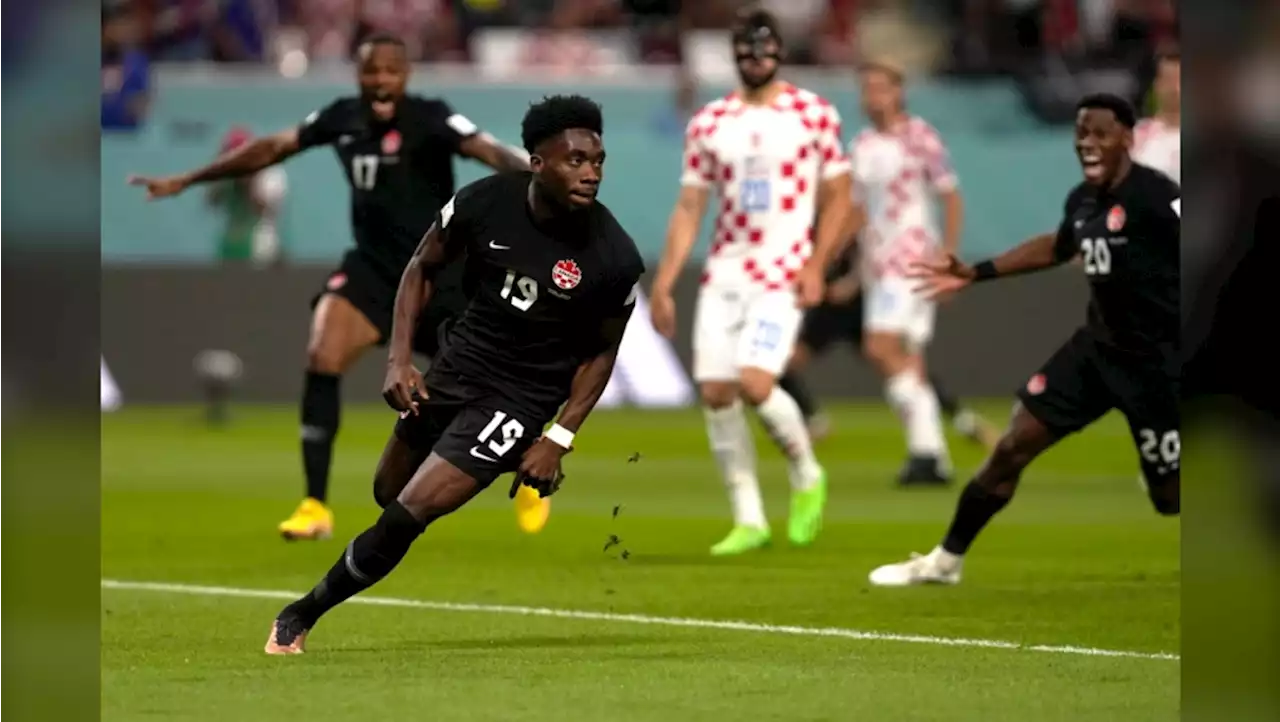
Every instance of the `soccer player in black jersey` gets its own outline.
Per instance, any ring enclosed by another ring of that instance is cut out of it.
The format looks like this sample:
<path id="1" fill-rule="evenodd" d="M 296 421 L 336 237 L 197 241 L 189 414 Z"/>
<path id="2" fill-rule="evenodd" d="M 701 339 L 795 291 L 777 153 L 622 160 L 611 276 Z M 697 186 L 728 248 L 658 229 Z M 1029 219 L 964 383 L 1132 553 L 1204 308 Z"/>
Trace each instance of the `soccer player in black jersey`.
<path id="1" fill-rule="evenodd" d="M 265 648 L 269 654 L 301 653 L 306 635 L 325 612 L 388 575 L 431 522 L 458 509 L 504 473 L 517 472 L 510 494 L 523 484 L 546 496 L 556 491 L 562 478 L 561 461 L 608 383 L 644 266 L 634 243 L 606 207 L 596 201 L 605 159 L 600 108 L 587 98 L 555 96 L 531 107 L 523 121 L 523 143 L 531 155 L 532 173 L 499 175 L 470 184 L 444 205 L 405 269 L 397 294 L 384 398 L 402 414 L 375 474 L 374 495 L 385 510 L 373 526 L 355 538 L 317 587 L 279 613 Z M 440 353 L 424 378 L 411 364 L 412 337 L 422 308 L 432 300 L 441 270 L 461 256 L 469 305 L 448 331 Z"/>
<path id="2" fill-rule="evenodd" d="M 1135 114 L 1128 102 L 1110 94 L 1086 96 L 1078 105 L 1075 145 L 1085 180 L 1068 194 L 1059 230 L 1029 240 L 994 259 L 970 266 L 953 258 L 917 269 L 929 294 L 955 292 L 975 282 L 1048 269 L 1080 256 L 1091 291 L 1086 321 L 1020 390 L 1011 424 L 988 459 L 962 493 L 950 527 L 940 545 L 928 554 L 877 568 L 870 575 L 871 583 L 884 586 L 959 582 L 963 557 L 983 527 L 1011 500 L 1024 468 L 1059 440 L 1087 426 L 1114 408 L 1127 418 L 1153 505 L 1162 516 L 1180 513 L 1180 190 L 1165 174 L 1131 160 Z"/>
<path id="3" fill-rule="evenodd" d="M 830 423 L 800 376 L 812 359 L 827 352 L 833 344 L 841 340 L 846 341 L 860 354 L 863 344 L 863 296 L 854 259 L 856 248 L 851 244 L 829 273 L 825 297 L 822 303 L 807 313 L 785 375 L 779 381 L 779 385 L 794 397 L 809 425 L 811 437 L 816 441 L 830 434 Z M 928 381 L 938 398 L 940 408 L 950 419 L 956 430 L 972 441 L 992 449 L 1000 434 L 993 426 L 949 392 L 936 375 L 930 371 Z M 905 485 L 915 483 L 907 473 L 899 474 L 899 482 Z"/>
<path id="4" fill-rule="evenodd" d="M 310 148 L 332 146 L 351 187 L 351 220 L 355 244 L 312 301 L 313 311 L 301 412 L 302 451 L 307 497 L 278 530 L 287 539 L 325 538 L 332 534 L 333 516 L 326 503 L 333 444 L 339 425 L 340 379 L 370 347 L 387 343 L 392 323 L 392 304 L 400 274 L 436 213 L 455 191 L 453 156 L 474 158 L 499 171 L 528 169 L 523 156 L 491 138 L 442 100 L 405 94 L 411 69 L 403 42 L 394 36 L 377 35 L 358 49 L 358 96 L 341 98 L 310 115 L 297 127 L 255 139 L 200 169 L 164 178 L 131 178 L 131 183 L 147 187 L 149 199 L 173 196 L 194 185 L 227 178 L 246 177 Z M 438 327 L 458 312 L 465 302 L 461 292 L 461 271 L 458 265 L 442 274 L 434 302 L 416 332 L 414 349 L 428 356 L 436 355 Z"/>

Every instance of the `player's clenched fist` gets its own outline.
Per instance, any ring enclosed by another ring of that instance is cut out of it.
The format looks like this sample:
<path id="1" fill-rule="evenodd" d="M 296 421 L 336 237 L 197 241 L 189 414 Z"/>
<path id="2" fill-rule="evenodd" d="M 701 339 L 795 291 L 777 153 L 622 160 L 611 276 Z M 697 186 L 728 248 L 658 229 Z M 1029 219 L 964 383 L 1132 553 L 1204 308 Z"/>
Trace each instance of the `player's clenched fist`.
<path id="1" fill-rule="evenodd" d="M 561 466 L 562 459 L 570 450 L 543 436 L 531 446 L 525 453 L 510 492 L 510 496 L 514 496 L 520 485 L 527 485 L 537 490 L 540 497 L 547 497 L 554 493 L 559 487 L 564 478 Z"/>
<path id="2" fill-rule="evenodd" d="M 418 414 L 419 399 L 426 399 L 426 394 L 422 387 L 422 374 L 411 364 L 396 364 L 389 366 L 383 388 L 383 398 L 395 411 Z"/>
<path id="3" fill-rule="evenodd" d="M 797 300 L 801 308 L 814 308 L 822 302 L 826 290 L 822 269 L 814 266 L 806 266 L 797 274 L 796 283 Z"/>
<path id="4" fill-rule="evenodd" d="M 184 176 L 172 176 L 160 178 L 153 178 L 138 176 L 131 176 L 127 179 L 130 185 L 145 186 L 147 190 L 147 199 L 152 200 L 177 195 L 190 185 Z"/>

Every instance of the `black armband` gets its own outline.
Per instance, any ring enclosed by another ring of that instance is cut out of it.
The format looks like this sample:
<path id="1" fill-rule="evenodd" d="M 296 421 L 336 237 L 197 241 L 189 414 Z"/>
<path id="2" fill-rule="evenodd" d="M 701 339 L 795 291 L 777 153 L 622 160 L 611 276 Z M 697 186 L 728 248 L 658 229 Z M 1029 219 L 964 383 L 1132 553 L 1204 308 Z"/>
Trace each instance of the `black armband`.
<path id="1" fill-rule="evenodd" d="M 980 262 L 974 266 L 974 270 L 975 274 L 974 281 L 981 281 L 990 280 L 998 277 L 999 273 L 993 261 L 988 260 Z"/>

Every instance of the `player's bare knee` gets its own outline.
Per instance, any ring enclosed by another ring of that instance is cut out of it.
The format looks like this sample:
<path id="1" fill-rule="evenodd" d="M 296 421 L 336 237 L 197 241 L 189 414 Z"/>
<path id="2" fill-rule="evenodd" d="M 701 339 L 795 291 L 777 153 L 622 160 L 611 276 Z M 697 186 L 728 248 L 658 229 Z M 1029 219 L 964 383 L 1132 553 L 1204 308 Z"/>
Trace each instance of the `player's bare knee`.
<path id="1" fill-rule="evenodd" d="M 425 525 L 458 509 L 473 497 L 482 488 L 476 480 L 453 464 L 433 453 L 399 493 L 397 501 Z"/>
<path id="2" fill-rule="evenodd" d="M 308 343 L 307 352 L 307 370 L 315 373 L 333 375 L 340 375 L 344 373 L 348 351 L 335 344 L 326 342 L 322 337 L 321 339 L 314 339 Z"/>
<path id="3" fill-rule="evenodd" d="M 888 377 L 896 375 L 909 367 L 910 358 L 903 347 L 901 340 L 892 335 L 883 333 L 872 333 L 867 336 L 864 342 L 863 351 L 866 358 L 883 376 Z"/>
<path id="4" fill-rule="evenodd" d="M 1011 479 L 1016 480 L 1037 454 L 1038 450 L 1026 439 L 1011 431 L 1003 435 L 994 448 L 986 465 L 992 472 L 991 477 L 995 482 L 1004 483 Z"/>
<path id="5" fill-rule="evenodd" d="M 760 369 L 743 369 L 739 387 L 741 397 L 744 401 L 752 406 L 758 406 L 764 403 L 772 393 L 777 384 L 776 376 Z"/>
<path id="6" fill-rule="evenodd" d="M 733 405 L 739 394 L 738 385 L 730 382 L 705 382 L 700 385 L 699 390 L 702 403 L 705 407 L 712 409 L 722 409 Z"/>

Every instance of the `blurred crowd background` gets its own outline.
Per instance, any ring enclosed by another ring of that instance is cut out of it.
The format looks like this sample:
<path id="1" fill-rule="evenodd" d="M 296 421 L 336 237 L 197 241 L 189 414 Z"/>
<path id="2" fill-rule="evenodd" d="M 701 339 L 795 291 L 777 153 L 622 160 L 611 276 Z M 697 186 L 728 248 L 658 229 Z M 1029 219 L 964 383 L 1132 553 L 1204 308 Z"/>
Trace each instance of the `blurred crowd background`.
<path id="1" fill-rule="evenodd" d="M 346 61 L 364 36 L 386 30 L 403 35 L 416 62 L 484 63 L 486 36 L 496 31 L 519 29 L 536 37 L 522 51 L 526 62 L 552 64 L 559 62 L 577 68 L 622 53 L 628 62 L 665 65 L 686 63 L 687 46 L 681 39 L 691 32 L 724 28 L 741 0 L 194 0 L 103 0 L 104 71 L 123 66 L 137 74 L 149 63 L 195 61 L 278 65 L 285 74 L 299 74 L 311 65 Z M 761 4 L 782 20 L 791 64 L 846 67 L 866 53 L 890 47 L 915 71 L 956 76 L 1032 76 L 1052 70 L 1082 71 L 1127 68 L 1148 78 L 1153 51 L 1176 40 L 1179 25 L 1174 0 L 764 0 Z"/>

